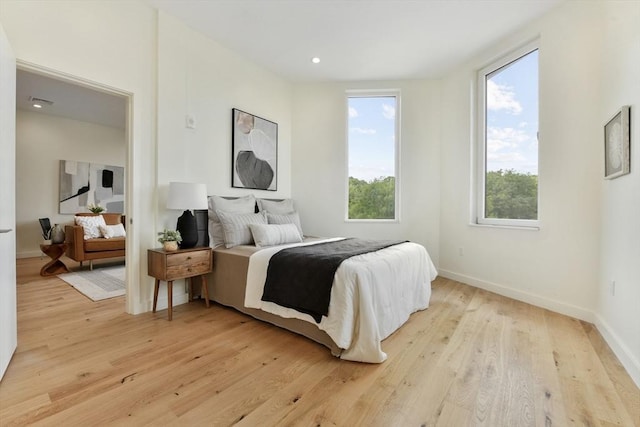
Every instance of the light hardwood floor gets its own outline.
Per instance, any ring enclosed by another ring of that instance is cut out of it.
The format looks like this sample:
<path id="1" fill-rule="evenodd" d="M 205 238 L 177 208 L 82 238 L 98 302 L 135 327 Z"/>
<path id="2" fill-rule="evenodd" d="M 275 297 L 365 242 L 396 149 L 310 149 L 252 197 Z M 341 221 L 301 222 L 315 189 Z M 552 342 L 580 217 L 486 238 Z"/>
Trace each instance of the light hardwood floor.
<path id="1" fill-rule="evenodd" d="M 166 320 L 166 310 L 134 316 L 124 314 L 124 297 L 94 303 L 56 277 L 42 278 L 37 274 L 45 259 L 18 259 L 18 349 L 0 386 L 0 425 L 96 426 L 100 425 L 265 426 L 590 426 L 640 426 L 640 392 L 592 325 L 440 277 L 434 283 L 430 309 L 418 313 L 382 344 L 389 360 L 379 365 L 345 362 L 331 356 L 329 350 L 306 339 L 215 304 L 207 310 L 201 300 L 175 307 L 172 323 Z"/>

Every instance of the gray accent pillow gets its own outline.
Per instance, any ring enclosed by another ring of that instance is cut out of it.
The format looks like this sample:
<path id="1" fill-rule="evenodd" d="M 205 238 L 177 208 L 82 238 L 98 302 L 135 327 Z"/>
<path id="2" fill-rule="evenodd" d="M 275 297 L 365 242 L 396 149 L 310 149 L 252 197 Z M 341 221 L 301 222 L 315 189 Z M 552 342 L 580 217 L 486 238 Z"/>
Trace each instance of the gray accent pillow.
<path id="1" fill-rule="evenodd" d="M 226 248 L 231 248 L 239 245 L 252 244 L 254 243 L 252 234 L 249 225 L 252 224 L 267 224 L 267 219 L 265 213 L 238 214 L 230 213 L 218 210 L 216 213 L 219 219 L 223 229 L 225 240 L 224 244 Z"/>
<path id="2" fill-rule="evenodd" d="M 291 213 L 295 211 L 294 205 L 292 199 L 285 199 L 280 201 L 276 201 L 264 199 L 257 199 L 257 203 L 259 211 L 266 211 L 275 214 L 286 214 Z"/>
<path id="3" fill-rule="evenodd" d="M 277 214 L 267 211 L 267 219 L 269 224 L 295 224 L 298 229 L 300 236 L 304 236 L 301 225 L 298 213 L 295 211 L 290 213 L 282 214 Z"/>
<path id="4" fill-rule="evenodd" d="M 256 245 L 260 247 L 267 246 L 280 245 L 290 243 L 297 243 L 302 242 L 302 238 L 295 224 L 249 224 L 249 227 Z"/>
<path id="5" fill-rule="evenodd" d="M 225 244 L 225 238 L 223 229 L 216 211 L 220 210 L 226 212 L 231 213 L 242 214 L 255 213 L 255 196 L 251 194 L 240 198 L 228 199 L 218 196 L 212 196 L 208 197 L 208 227 L 210 238 L 210 245 L 214 248 Z"/>

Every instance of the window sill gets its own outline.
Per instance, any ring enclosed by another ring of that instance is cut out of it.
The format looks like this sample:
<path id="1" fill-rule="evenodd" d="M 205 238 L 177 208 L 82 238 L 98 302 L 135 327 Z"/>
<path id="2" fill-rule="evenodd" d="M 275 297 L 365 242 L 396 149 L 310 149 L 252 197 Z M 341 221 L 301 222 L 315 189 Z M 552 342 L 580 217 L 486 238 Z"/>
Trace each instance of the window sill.
<path id="1" fill-rule="evenodd" d="M 401 222 L 397 219 L 345 219 L 345 223 L 398 223 Z"/>
<path id="2" fill-rule="evenodd" d="M 526 231 L 540 231 L 541 227 L 539 226 L 528 226 L 506 225 L 483 224 L 473 223 L 467 224 L 472 227 L 484 228 L 501 229 L 523 230 Z"/>

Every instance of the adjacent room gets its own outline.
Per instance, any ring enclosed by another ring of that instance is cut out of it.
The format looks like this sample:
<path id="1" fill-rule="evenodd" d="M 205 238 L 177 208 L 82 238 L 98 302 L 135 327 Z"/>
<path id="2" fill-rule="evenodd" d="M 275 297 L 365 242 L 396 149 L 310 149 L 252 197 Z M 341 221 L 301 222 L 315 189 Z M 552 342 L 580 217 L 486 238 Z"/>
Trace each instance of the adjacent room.
<path id="1" fill-rule="evenodd" d="M 4 152 L 0 165 L 1 334 L 0 425 L 440 425 L 601 425 L 640 426 L 640 172 L 640 30 L 640 1 L 498 0 L 494 1 L 142 0 L 80 2 L 69 0 L 0 1 L 0 143 Z M 315 282 L 325 271 L 310 262 L 295 272 L 283 254 L 306 255 L 317 247 L 338 258 L 325 283 Z M 78 272 L 100 289 L 92 291 L 64 277 Z M 281 290 L 284 276 L 315 287 Z M 54 112 L 66 104 L 75 111 Z"/>

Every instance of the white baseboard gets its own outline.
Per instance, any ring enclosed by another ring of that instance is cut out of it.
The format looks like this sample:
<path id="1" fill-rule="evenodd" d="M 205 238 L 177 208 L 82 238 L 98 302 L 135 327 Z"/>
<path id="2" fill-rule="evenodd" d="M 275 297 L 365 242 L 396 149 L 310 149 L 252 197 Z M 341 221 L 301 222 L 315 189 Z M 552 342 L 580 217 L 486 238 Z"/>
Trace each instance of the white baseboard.
<path id="1" fill-rule="evenodd" d="M 438 273 L 443 277 L 454 280 L 479 288 L 510 298 L 527 303 L 578 319 L 593 323 L 637 386 L 640 387 L 640 363 L 627 346 L 609 326 L 603 318 L 598 314 L 590 310 L 557 301 L 544 297 L 483 280 L 439 268 Z"/>
<path id="2" fill-rule="evenodd" d="M 527 292 L 472 277 L 441 269 L 438 270 L 440 276 L 454 280 L 520 301 L 527 303 L 575 318 L 593 323 L 595 319 L 592 311 L 573 305 L 560 302 L 544 297 Z"/>
<path id="3" fill-rule="evenodd" d="M 640 387 L 640 362 L 632 353 L 628 347 L 611 328 L 602 316 L 595 314 L 595 325 L 598 330 L 630 376 L 638 387 Z"/>

